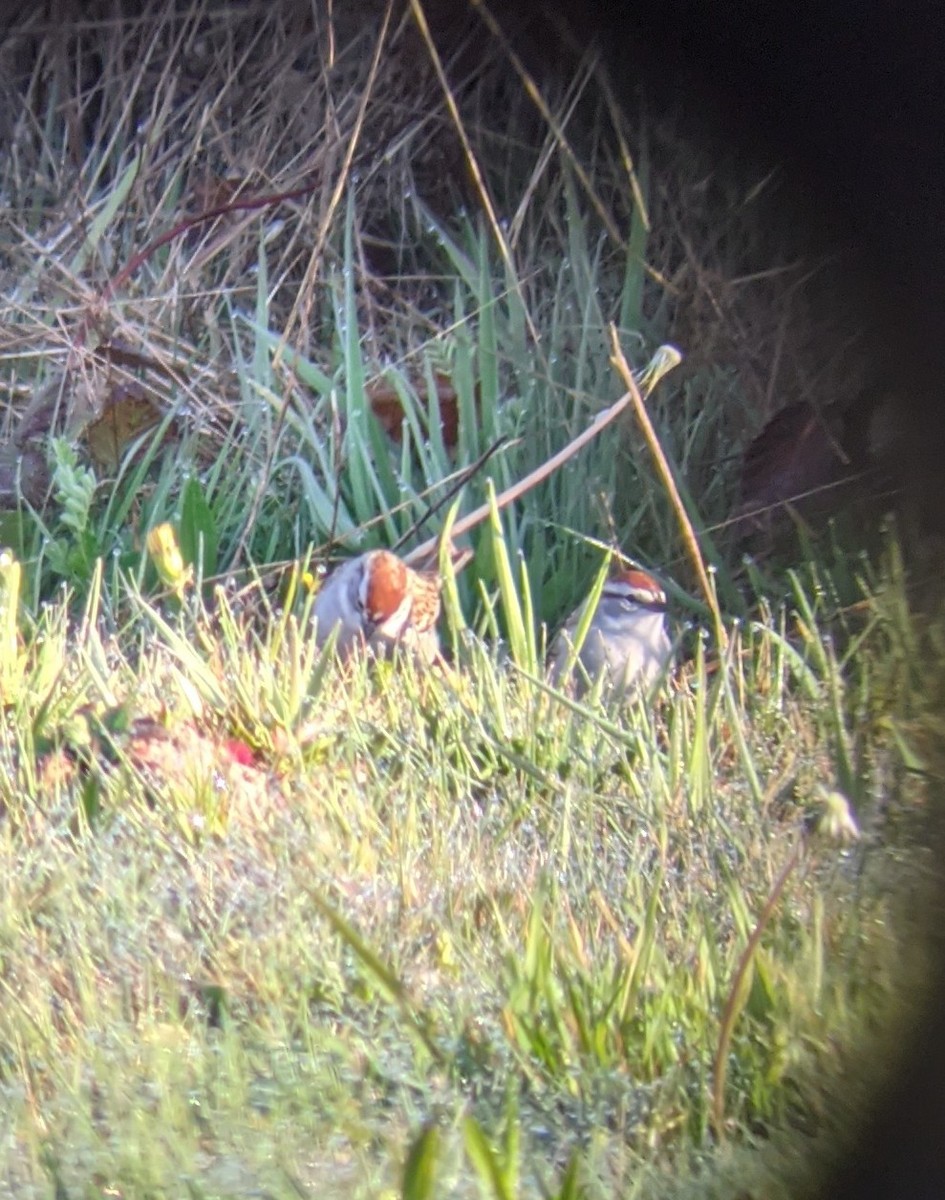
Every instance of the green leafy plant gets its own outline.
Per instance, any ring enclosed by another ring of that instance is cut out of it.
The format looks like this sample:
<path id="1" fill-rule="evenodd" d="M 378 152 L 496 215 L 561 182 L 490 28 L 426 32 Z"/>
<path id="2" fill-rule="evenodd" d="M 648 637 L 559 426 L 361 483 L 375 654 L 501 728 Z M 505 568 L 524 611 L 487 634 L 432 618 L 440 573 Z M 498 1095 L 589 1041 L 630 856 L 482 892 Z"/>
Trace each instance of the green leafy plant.
<path id="1" fill-rule="evenodd" d="M 60 437 L 51 442 L 53 462 L 53 488 L 57 512 L 58 531 L 46 546 L 46 555 L 53 573 L 69 582 L 87 584 L 96 558 L 101 548 L 94 529 L 92 511 L 97 485 L 95 474 L 91 468 L 81 466 L 74 448 Z"/>

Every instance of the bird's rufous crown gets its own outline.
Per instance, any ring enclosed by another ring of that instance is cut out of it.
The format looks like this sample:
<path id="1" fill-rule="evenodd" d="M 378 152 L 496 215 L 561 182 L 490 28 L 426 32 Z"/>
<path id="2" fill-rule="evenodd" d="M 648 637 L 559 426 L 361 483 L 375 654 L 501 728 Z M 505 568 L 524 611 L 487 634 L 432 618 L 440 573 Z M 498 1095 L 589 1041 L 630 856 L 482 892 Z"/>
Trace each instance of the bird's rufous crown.
<path id="1" fill-rule="evenodd" d="M 641 605 L 654 609 L 665 609 L 666 599 L 664 590 L 653 576 L 639 568 L 627 568 L 619 571 L 605 584 L 605 590 L 619 595 L 624 598 L 632 600 Z"/>
<path id="2" fill-rule="evenodd" d="M 382 623 L 392 616 L 409 597 L 411 601 L 411 622 L 418 627 L 425 627 L 435 623 L 439 614 L 439 597 L 442 581 L 435 573 L 413 571 L 398 556 L 387 550 L 374 551 L 367 568 L 362 588 L 364 612 L 368 619 L 376 623 Z"/>
<path id="3" fill-rule="evenodd" d="M 397 556 L 387 550 L 378 550 L 368 562 L 362 596 L 366 616 L 373 621 L 381 622 L 387 619 L 400 607 L 407 595 L 408 586 L 407 567 Z"/>

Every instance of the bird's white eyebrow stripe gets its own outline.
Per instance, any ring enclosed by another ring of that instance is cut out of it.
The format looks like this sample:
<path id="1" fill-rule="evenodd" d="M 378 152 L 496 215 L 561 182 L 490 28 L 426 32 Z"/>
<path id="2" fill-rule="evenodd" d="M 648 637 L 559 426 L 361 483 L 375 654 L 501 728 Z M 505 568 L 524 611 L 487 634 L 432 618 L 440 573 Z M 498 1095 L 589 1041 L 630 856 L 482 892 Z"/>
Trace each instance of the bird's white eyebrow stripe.
<path id="1" fill-rule="evenodd" d="M 661 591 L 653 591 L 641 588 L 630 587 L 625 591 L 613 592 L 612 594 L 623 600 L 631 601 L 638 606 L 653 611 L 665 611 L 667 604 L 665 593 Z"/>

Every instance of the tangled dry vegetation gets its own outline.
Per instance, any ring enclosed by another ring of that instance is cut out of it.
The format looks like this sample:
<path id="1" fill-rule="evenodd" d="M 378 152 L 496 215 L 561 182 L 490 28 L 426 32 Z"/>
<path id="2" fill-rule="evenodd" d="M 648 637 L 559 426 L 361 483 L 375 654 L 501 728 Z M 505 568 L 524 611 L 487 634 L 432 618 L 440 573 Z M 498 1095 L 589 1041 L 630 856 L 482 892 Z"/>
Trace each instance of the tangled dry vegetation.
<path id="1" fill-rule="evenodd" d="M 457 263 L 436 246 L 438 222 L 457 235 L 456 215 L 492 227 L 530 334 L 543 330 L 562 287 L 560 254 L 572 250 L 571 271 L 591 271 L 606 308 L 652 339 L 679 342 L 702 401 L 719 402 L 706 376 L 722 376 L 727 393 L 723 445 L 700 469 L 738 476 L 732 452 L 780 410 L 801 402 L 842 414 L 861 396 L 871 364 L 862 352 L 862 316 L 830 292 L 837 282 L 828 265 L 805 257 L 803 240 L 771 237 L 768 219 L 791 184 L 764 163 L 714 162 L 679 135 L 670 118 L 628 118 L 601 73 L 598 55 L 576 56 L 543 84 L 542 109 L 530 99 L 518 54 L 534 40 L 526 27 L 513 47 L 460 5 L 429 5 L 429 36 L 439 49 L 442 80 L 408 6 L 342 5 L 326 14 L 286 2 L 268 8 L 189 5 L 174 13 L 111 17 L 92 8 L 57 32 L 38 12 L 14 27 L 6 39 L 1 137 L 10 150 L 5 172 L 4 359 L 11 364 L 0 494 L 41 503 L 49 484 L 45 445 L 52 434 L 83 435 L 102 475 L 113 474 L 126 443 L 154 422 L 204 469 L 224 451 L 246 457 L 260 489 L 270 488 L 274 462 L 262 460 L 253 411 L 267 399 L 246 389 L 247 321 L 261 315 L 282 349 L 278 421 L 292 416 L 284 388 L 296 386 L 301 407 L 317 407 L 286 365 L 285 347 L 331 377 L 340 351 L 331 280 L 353 271 L 360 351 L 378 418 L 397 435 L 401 410 L 384 369 L 396 368 L 425 393 L 424 360 L 451 355 Z M 536 371 L 558 355 L 575 354 L 589 334 L 575 313 L 560 338 L 546 334 L 533 347 Z M 502 362 L 498 373 L 504 399 L 515 398 L 514 363 Z M 444 421 L 456 423 L 456 388 L 441 384 Z M 339 234 L 353 197 L 351 262 Z M 230 532 L 244 553 L 253 532 Z M 632 230 L 634 263 L 620 262 Z M 590 220 L 580 239 L 569 224 Z"/>
<path id="2" fill-rule="evenodd" d="M 920 927 L 935 859 L 925 844 L 923 779 L 941 772 L 939 703 L 918 666 L 945 660 L 938 624 L 915 619 L 915 582 L 888 522 L 866 546 L 844 540 L 844 508 L 886 514 L 889 440 L 863 315 L 785 215 L 792 181 L 773 164 L 699 147 L 675 118 L 615 91 L 598 54 L 537 19 L 501 29 L 487 8 L 446 3 L 202 3 L 162 6 L 85 5 L 71 19 L 24 13 L 0 43 L 0 383 L 5 397 L 0 469 L 0 680 L 2 739 L 0 1088 L 5 1116 L 0 1175 L 11 1195 L 97 1195 L 604 1196 L 785 1190 L 832 1149 L 869 1080 L 854 1068 L 869 1033 L 878 1073 L 926 967 Z M 611 326 L 636 367 L 662 342 L 679 344 L 685 361 L 652 398 L 649 411 L 719 597 L 724 638 L 710 624 L 677 515 L 639 430 L 628 418 L 468 536 L 472 559 L 446 606 L 456 675 L 419 677 L 407 662 L 341 670 L 312 646 L 309 585 L 323 558 L 382 545 L 410 548 L 551 458 L 623 391 L 611 361 Z M 669 690 L 624 709 L 564 698 L 541 679 L 542 638 L 583 595 L 612 543 L 663 574 L 674 603 L 680 667 Z M 854 811 L 865 835 L 853 848 L 828 845 L 822 833 L 851 833 Z M 773 510 L 775 526 L 744 528 L 751 505 Z M 803 491 L 840 500 L 805 509 Z"/>

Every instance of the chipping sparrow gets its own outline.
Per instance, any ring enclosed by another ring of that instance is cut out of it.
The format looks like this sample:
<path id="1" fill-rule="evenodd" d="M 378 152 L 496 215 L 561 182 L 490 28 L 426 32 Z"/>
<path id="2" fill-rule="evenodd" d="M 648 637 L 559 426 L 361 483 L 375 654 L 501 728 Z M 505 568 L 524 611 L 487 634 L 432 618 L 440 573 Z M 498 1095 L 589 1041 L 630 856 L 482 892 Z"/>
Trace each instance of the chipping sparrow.
<path id="1" fill-rule="evenodd" d="M 580 666 L 593 684 L 604 673 L 607 677 L 604 688 L 622 696 L 637 686 L 647 687 L 660 675 L 670 657 L 671 645 L 665 622 L 666 598 L 663 589 L 653 577 L 639 568 L 623 569 L 605 583 L 595 612 L 575 664 L 579 691 L 585 691 Z M 559 685 L 583 611 L 580 606 L 571 616 L 556 637 L 551 647 L 551 679 Z"/>
<path id="2" fill-rule="evenodd" d="M 439 656 L 439 641 L 435 625 L 439 615 L 441 579 L 433 573 L 415 571 L 389 550 L 372 550 L 341 565 L 324 581 L 315 598 L 316 642 L 321 647 L 335 627 L 340 625 L 336 647 L 339 656 L 346 658 L 358 647 L 368 647 L 379 654 L 390 653 L 398 644 L 412 650 L 428 664 Z"/>

